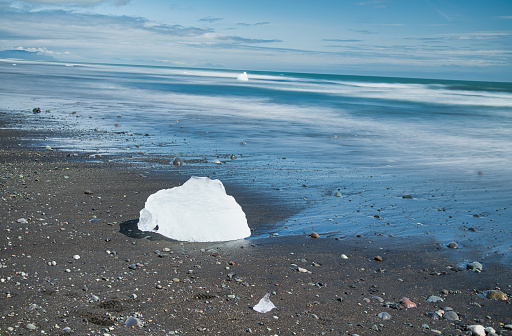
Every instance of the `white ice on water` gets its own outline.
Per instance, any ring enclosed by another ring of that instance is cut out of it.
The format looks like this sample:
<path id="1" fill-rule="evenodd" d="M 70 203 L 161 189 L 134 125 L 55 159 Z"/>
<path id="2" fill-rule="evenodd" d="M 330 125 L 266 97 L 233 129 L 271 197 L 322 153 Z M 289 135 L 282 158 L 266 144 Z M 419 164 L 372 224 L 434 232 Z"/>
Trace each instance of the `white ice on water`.
<path id="1" fill-rule="evenodd" d="M 248 76 L 246 72 L 244 72 L 238 76 L 237 79 L 237 80 L 242 81 L 248 81 Z"/>
<path id="2" fill-rule="evenodd" d="M 274 308 L 276 308 L 276 307 L 270 300 L 270 293 L 266 293 L 264 297 L 261 299 L 257 305 L 253 307 L 253 311 L 254 310 L 261 313 L 266 313 L 270 311 Z"/>
<path id="3" fill-rule="evenodd" d="M 194 242 L 205 242 L 228 241 L 246 238 L 251 235 L 245 214 L 240 206 L 232 196 L 227 195 L 222 182 L 216 179 L 212 180 L 206 177 L 192 177 L 180 187 L 161 190 L 149 196 L 144 207 L 140 212 L 138 228 L 143 231 L 150 231 L 158 233 L 174 240 Z"/>

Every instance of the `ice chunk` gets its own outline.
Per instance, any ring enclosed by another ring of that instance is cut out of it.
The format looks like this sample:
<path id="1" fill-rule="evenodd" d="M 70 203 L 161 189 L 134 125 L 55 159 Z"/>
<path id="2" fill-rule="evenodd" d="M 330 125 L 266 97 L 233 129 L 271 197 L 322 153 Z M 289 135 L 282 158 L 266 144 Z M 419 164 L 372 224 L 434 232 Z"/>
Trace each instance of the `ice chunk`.
<path id="1" fill-rule="evenodd" d="M 253 307 L 254 310 L 261 313 L 266 313 L 270 311 L 274 308 L 276 308 L 276 307 L 270 300 L 270 293 L 266 293 L 264 297 L 261 299 L 257 305 Z"/>
<path id="2" fill-rule="evenodd" d="M 244 72 L 238 76 L 237 79 L 237 80 L 242 81 L 248 81 L 248 76 L 246 72 Z"/>
<path id="3" fill-rule="evenodd" d="M 158 233 L 174 240 L 194 242 L 205 242 L 226 241 L 242 239 L 250 236 L 250 231 L 245 214 L 240 206 L 233 197 L 227 194 L 221 180 L 212 180 L 206 177 L 193 177 L 179 187 L 161 190 L 149 196 L 144 207 L 140 212 L 138 228 L 143 231 L 150 231 Z"/>

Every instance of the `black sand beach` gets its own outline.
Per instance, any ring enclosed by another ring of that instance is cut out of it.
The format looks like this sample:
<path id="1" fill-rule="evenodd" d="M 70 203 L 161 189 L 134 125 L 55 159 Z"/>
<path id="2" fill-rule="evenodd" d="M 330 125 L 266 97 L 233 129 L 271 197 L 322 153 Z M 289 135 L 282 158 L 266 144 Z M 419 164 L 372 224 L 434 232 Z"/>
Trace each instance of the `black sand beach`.
<path id="1" fill-rule="evenodd" d="M 340 240 L 307 236 L 273 237 L 233 242 L 204 244 L 175 242 L 134 232 L 138 214 L 148 196 L 158 190 L 179 185 L 188 178 L 182 175 L 151 174 L 87 155 L 30 148 L 26 140 L 39 136 L 5 128 L 0 130 L 0 181 L 2 233 L 0 280 L 0 334 L 8 335 L 282 335 L 466 335 L 471 325 L 490 327 L 499 335 L 512 335 L 512 301 L 486 298 L 489 290 L 497 290 L 509 296 L 512 292 L 512 273 L 510 267 L 490 258 L 480 259 L 478 252 L 465 249 L 452 249 L 420 236 L 411 239 L 383 236 L 358 236 Z M 228 188 L 247 213 L 250 226 L 267 224 L 286 218 L 288 209 Z M 252 309 L 267 292 L 277 308 L 260 314 Z M 480 273 L 467 270 L 456 262 L 464 259 L 479 261 L 485 266 Z M 409 309 L 400 301 L 406 296 L 417 306 Z M 127 321 L 138 325 L 126 326 Z"/>

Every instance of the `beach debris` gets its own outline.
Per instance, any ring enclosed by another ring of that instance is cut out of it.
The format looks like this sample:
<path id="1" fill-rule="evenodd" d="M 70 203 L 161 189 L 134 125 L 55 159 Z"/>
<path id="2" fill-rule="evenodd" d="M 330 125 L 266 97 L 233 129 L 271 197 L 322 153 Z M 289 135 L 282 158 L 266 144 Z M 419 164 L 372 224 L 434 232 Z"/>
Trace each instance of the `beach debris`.
<path id="1" fill-rule="evenodd" d="M 481 263 L 474 261 L 475 262 L 468 263 L 466 266 L 467 269 L 472 271 L 478 273 L 482 272 L 483 266 Z"/>
<path id="2" fill-rule="evenodd" d="M 478 336 L 485 336 L 486 334 L 485 328 L 481 325 L 470 325 L 466 328 L 471 331 L 473 335 Z"/>
<path id="3" fill-rule="evenodd" d="M 33 108 L 32 111 L 34 114 L 41 113 L 41 109 L 39 108 Z"/>
<path id="4" fill-rule="evenodd" d="M 310 235 L 311 238 L 320 238 L 320 235 L 318 233 L 314 232 L 313 231 Z"/>
<path id="5" fill-rule="evenodd" d="M 458 249 L 458 247 L 459 247 L 457 243 L 453 241 L 454 242 L 450 242 L 447 246 L 449 248 L 454 249 Z"/>
<path id="6" fill-rule="evenodd" d="M 261 313 L 266 313 L 277 307 L 271 302 L 270 297 L 271 292 L 269 292 L 265 294 L 265 295 L 259 302 L 257 305 L 253 307 L 253 311 L 254 310 Z"/>
<path id="7" fill-rule="evenodd" d="M 408 298 L 407 297 L 403 297 L 400 302 L 406 307 L 404 308 L 415 308 L 418 306 Z"/>
<path id="8" fill-rule="evenodd" d="M 125 322 L 125 325 L 129 327 L 142 327 L 143 325 L 142 321 L 138 318 L 133 316 L 131 316 L 127 318 Z"/>
<path id="9" fill-rule="evenodd" d="M 181 159 L 182 158 L 176 157 L 172 162 L 172 164 L 177 166 L 181 166 L 183 163 Z"/>
<path id="10" fill-rule="evenodd" d="M 508 298 L 508 296 L 503 292 L 499 290 L 489 290 L 485 292 L 484 291 L 485 296 L 487 299 L 502 300 L 507 300 Z"/>
<path id="11" fill-rule="evenodd" d="M 226 194 L 225 188 L 220 180 L 212 180 L 207 177 L 197 177 L 193 176 L 185 183 L 179 187 L 161 190 L 149 196 L 144 207 L 140 212 L 138 228 L 143 231 L 149 231 L 161 234 L 169 238 L 181 241 L 201 242 L 230 241 L 249 237 L 251 233 L 245 214 L 240 206 L 232 196 Z"/>
<path id="12" fill-rule="evenodd" d="M 241 73 L 243 74 L 238 75 L 237 80 L 240 81 L 248 81 L 248 76 L 246 72 Z"/>

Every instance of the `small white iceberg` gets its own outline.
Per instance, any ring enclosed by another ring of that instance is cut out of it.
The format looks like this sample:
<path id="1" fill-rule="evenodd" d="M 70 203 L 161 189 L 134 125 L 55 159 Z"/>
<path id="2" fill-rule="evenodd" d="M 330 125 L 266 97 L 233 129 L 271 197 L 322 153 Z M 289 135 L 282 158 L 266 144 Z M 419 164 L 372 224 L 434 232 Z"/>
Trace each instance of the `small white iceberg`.
<path id="1" fill-rule="evenodd" d="M 277 307 L 270 301 L 270 293 L 266 293 L 264 297 L 261 299 L 257 305 L 253 307 L 253 311 L 254 310 L 261 313 L 266 313 Z"/>
<path id="2" fill-rule="evenodd" d="M 246 72 L 244 72 L 238 76 L 237 79 L 239 81 L 248 81 L 248 76 Z"/>
<path id="3" fill-rule="evenodd" d="M 140 212 L 138 228 L 143 231 L 155 232 L 175 240 L 193 242 L 208 242 L 231 241 L 245 238 L 251 235 L 245 214 L 240 206 L 233 197 L 227 194 L 221 180 L 212 180 L 206 177 L 192 177 L 180 187 L 161 190 L 149 196 L 144 207 Z"/>

